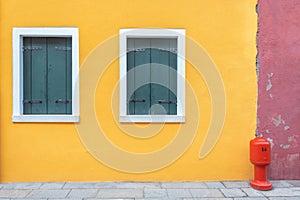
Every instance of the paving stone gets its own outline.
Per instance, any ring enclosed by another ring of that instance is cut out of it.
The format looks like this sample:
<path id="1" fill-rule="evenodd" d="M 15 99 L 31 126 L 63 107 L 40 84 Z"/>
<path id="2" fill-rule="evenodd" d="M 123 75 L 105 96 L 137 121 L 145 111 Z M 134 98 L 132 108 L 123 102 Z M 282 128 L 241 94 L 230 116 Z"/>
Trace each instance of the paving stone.
<path id="1" fill-rule="evenodd" d="M 185 198 L 182 200 L 233 200 L 233 198 Z"/>
<path id="2" fill-rule="evenodd" d="M 21 199 L 17 198 L 14 198 L 10 200 L 48 200 L 45 198 L 19 198 Z M 0 200 L 3 200 L 2 197 Z M 61 200 L 63 199 L 58 199 Z M 51 200 L 53 200 L 52 198 Z M 69 198 L 68 200 L 70 200 Z"/>
<path id="3" fill-rule="evenodd" d="M 300 187 L 300 180 L 288 180 L 290 181 L 286 181 L 296 187 Z"/>
<path id="4" fill-rule="evenodd" d="M 162 188 L 207 188 L 207 186 L 202 182 L 162 182 L 161 185 Z"/>
<path id="5" fill-rule="evenodd" d="M 224 197 L 221 192 L 217 189 L 189 189 L 191 193 L 192 197 Z"/>
<path id="6" fill-rule="evenodd" d="M 83 200 L 137 200 L 139 199 L 131 198 L 124 198 L 120 199 L 118 198 L 116 199 L 117 198 L 110 199 L 112 198 L 105 199 L 107 198 L 97 198 L 99 199 L 95 198 L 88 198 Z M 149 199 L 147 200 L 151 200 L 153 199 Z M 70 200 L 69 198 L 68 200 Z"/>
<path id="7" fill-rule="evenodd" d="M 253 197 L 263 197 L 264 196 L 262 192 L 258 190 L 256 190 L 252 188 L 241 188 L 243 191 L 244 192 L 248 195 L 246 196 Z"/>
<path id="8" fill-rule="evenodd" d="M 49 182 L 47 183 L 43 183 L 40 187 L 40 189 L 60 189 L 66 184 L 63 182 Z"/>
<path id="9" fill-rule="evenodd" d="M 65 189 L 92 189 L 96 188 L 96 184 L 98 183 L 95 182 L 66 182 L 64 186 L 62 187 Z"/>
<path id="10" fill-rule="evenodd" d="M 185 198 L 192 197 L 191 194 L 188 189 L 167 189 L 167 193 L 169 198 L 173 199 L 178 198 L 183 198 L 183 197 Z"/>
<path id="11" fill-rule="evenodd" d="M 21 190 L 15 189 L 17 190 L 13 189 L 1 189 L 0 192 L 0 198 L 23 198 L 27 196 L 31 191 L 32 190 Z"/>
<path id="12" fill-rule="evenodd" d="M 270 197 L 269 200 L 299 200 L 300 199 L 299 195 L 298 197 Z"/>
<path id="13" fill-rule="evenodd" d="M 204 182 L 207 187 L 210 188 L 225 188 L 225 186 L 221 183 L 223 182 Z"/>
<path id="14" fill-rule="evenodd" d="M 278 181 L 270 181 L 272 184 L 274 188 L 283 187 L 290 187 L 293 185 L 288 182 L 284 180 L 280 180 Z"/>
<path id="15" fill-rule="evenodd" d="M 145 188 L 144 191 L 144 196 L 147 198 L 168 198 L 166 189 L 151 189 Z"/>
<path id="16" fill-rule="evenodd" d="M 294 188 L 290 187 L 292 188 L 275 188 L 269 191 L 262 191 L 263 194 L 268 197 L 282 197 L 299 196 L 300 198 L 300 188 Z"/>
<path id="17" fill-rule="evenodd" d="M 241 189 L 237 188 L 227 188 L 223 189 L 220 189 L 225 196 L 226 197 L 242 197 L 247 196 Z"/>
<path id="18" fill-rule="evenodd" d="M 240 198 L 234 198 L 234 200 L 269 200 L 267 198 L 263 197 L 244 197 Z"/>
<path id="19" fill-rule="evenodd" d="M 98 192 L 98 189 L 72 189 L 70 193 L 68 194 L 67 198 L 81 198 L 79 197 L 84 198 L 95 198 Z"/>
<path id="20" fill-rule="evenodd" d="M 115 188 L 126 189 L 131 188 L 135 189 L 140 188 L 160 188 L 160 183 L 158 182 L 98 182 L 100 183 L 96 183 L 95 188 Z"/>
<path id="21" fill-rule="evenodd" d="M 50 190 L 44 189 L 37 189 L 39 190 L 34 190 L 26 197 L 31 198 L 65 198 L 68 194 L 71 191 L 67 189 L 54 189 Z"/>
<path id="22" fill-rule="evenodd" d="M 135 198 L 135 200 L 171 200 L 168 198 Z M 178 200 L 182 200 L 180 199 L 175 199 Z M 101 200 L 102 200 L 102 199 L 101 198 Z M 114 198 L 114 200 L 115 200 L 115 199 Z M 127 199 L 126 198 L 126 200 L 127 200 Z"/>
<path id="23" fill-rule="evenodd" d="M 250 187 L 249 184 L 249 182 L 247 181 L 223 181 L 222 183 L 224 184 L 226 188 L 237 188 L 246 187 Z"/>
<path id="24" fill-rule="evenodd" d="M 55 199 L 57 198 L 53 199 L 52 198 L 47 200 L 71 200 L 70 198 L 61 198 Z M 72 198 L 72 200 L 77 200 L 82 200 L 82 198 Z M 37 199 L 32 199 L 35 200 Z M 13 200 L 15 200 L 14 198 Z"/>
<path id="25" fill-rule="evenodd" d="M 141 189 L 99 189 L 99 191 L 97 195 L 96 194 L 96 198 L 139 198 L 143 197 L 143 190 Z"/>
<path id="26" fill-rule="evenodd" d="M 24 183 L 11 183 L 3 184 L 3 189 L 36 189 L 41 188 L 39 187 L 43 184 L 41 183 L 35 183 L 37 182 L 32 183 L 28 183 L 22 182 Z"/>
<path id="27" fill-rule="evenodd" d="M 166 198 L 137 198 L 134 200 L 172 200 L 170 198 L 164 197 Z M 173 200 L 182 200 L 182 198 L 175 198 L 177 199 L 172 199 Z"/>
<path id="28" fill-rule="evenodd" d="M 62 199 L 47 199 L 50 200 L 71 200 L 70 198 L 64 198 Z M 72 198 L 72 200 L 77 200 L 82 200 L 82 198 Z M 11 200 L 16 200 L 14 199 L 13 199 Z M 37 200 L 35 199 L 34 199 L 32 200 Z M 26 198 L 25 200 L 27 200 Z M 24 200 L 24 199 L 23 198 L 23 200 Z"/>
<path id="29" fill-rule="evenodd" d="M 0 198 L 23 198 L 27 196 L 31 191 L 32 190 L 15 190 L 5 189 L 1 189 L 0 192 Z"/>

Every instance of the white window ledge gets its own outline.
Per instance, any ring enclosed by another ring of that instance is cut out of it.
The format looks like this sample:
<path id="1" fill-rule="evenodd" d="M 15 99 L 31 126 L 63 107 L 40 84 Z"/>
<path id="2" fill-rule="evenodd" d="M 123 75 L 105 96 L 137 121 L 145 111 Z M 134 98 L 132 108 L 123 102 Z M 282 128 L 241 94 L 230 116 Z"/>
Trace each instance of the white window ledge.
<path id="1" fill-rule="evenodd" d="M 13 115 L 12 118 L 13 122 L 79 122 L 79 116 L 69 115 Z"/>
<path id="2" fill-rule="evenodd" d="M 124 116 L 120 116 L 119 121 L 122 123 L 164 123 L 162 122 L 169 123 L 181 123 L 185 122 L 185 116 L 171 115 L 126 115 Z"/>

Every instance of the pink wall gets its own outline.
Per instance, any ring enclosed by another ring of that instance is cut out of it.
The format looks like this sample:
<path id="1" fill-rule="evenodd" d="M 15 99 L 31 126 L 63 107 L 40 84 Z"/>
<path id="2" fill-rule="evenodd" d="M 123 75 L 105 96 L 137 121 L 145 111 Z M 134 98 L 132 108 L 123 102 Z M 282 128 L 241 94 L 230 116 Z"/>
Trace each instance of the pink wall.
<path id="1" fill-rule="evenodd" d="M 300 179 L 300 0 L 258 0 L 258 18 L 259 23 L 258 40 L 258 126 L 257 130 L 259 135 L 265 137 L 271 142 L 272 148 L 272 163 L 269 168 L 269 178 L 274 179 Z"/>

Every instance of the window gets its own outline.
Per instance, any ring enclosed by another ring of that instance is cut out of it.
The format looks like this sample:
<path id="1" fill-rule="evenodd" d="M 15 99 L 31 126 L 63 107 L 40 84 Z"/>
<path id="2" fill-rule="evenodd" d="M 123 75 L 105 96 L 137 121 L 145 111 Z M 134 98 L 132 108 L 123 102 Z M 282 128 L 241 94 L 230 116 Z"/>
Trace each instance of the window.
<path id="1" fill-rule="evenodd" d="M 78 58 L 78 28 L 13 28 L 13 118 L 13 122 L 79 122 L 79 98 L 78 77 L 79 73 Z"/>
<path id="2" fill-rule="evenodd" d="M 121 29 L 120 32 L 120 122 L 185 122 L 185 33 L 185 29 Z"/>

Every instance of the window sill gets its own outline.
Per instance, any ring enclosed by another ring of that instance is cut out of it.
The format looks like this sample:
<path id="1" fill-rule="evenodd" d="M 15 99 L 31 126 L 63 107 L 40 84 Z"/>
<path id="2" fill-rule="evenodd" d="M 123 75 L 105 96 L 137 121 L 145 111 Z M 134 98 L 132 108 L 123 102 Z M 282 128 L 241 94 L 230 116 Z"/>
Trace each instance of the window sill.
<path id="1" fill-rule="evenodd" d="M 15 122 L 60 122 L 64 123 L 65 122 L 79 122 L 79 116 L 75 115 L 13 115 L 12 117 L 12 121 Z"/>
<path id="2" fill-rule="evenodd" d="M 127 115 L 123 116 L 120 116 L 119 121 L 122 123 L 184 123 L 185 121 L 185 116 L 171 115 Z"/>

